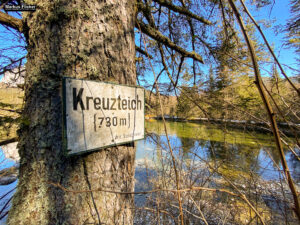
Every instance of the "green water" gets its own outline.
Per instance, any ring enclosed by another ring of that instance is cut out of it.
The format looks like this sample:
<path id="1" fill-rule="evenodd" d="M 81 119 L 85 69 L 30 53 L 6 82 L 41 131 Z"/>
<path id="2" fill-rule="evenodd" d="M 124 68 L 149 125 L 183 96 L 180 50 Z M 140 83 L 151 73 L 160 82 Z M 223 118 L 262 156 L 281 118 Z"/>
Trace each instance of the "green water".
<path id="1" fill-rule="evenodd" d="M 281 168 L 280 158 L 278 152 L 275 147 L 274 139 L 272 135 L 268 134 L 253 132 L 237 129 L 223 129 L 219 126 L 182 122 L 166 122 L 167 129 L 171 145 L 176 158 L 180 161 L 188 162 L 190 161 L 197 162 L 216 163 L 221 166 L 224 172 L 230 176 L 234 176 L 238 173 L 247 174 L 254 174 L 266 180 L 274 180 L 279 179 L 278 167 Z M 167 145 L 167 141 L 162 121 L 155 121 L 151 122 L 146 122 L 146 133 L 149 135 L 143 140 L 137 142 L 137 152 L 136 156 L 137 164 L 141 165 L 144 163 L 158 165 L 164 163 L 163 159 L 170 155 Z M 300 183 L 300 163 L 291 152 L 286 150 L 285 152 L 289 168 L 296 182 Z M 295 148 L 296 152 L 300 150 Z"/>

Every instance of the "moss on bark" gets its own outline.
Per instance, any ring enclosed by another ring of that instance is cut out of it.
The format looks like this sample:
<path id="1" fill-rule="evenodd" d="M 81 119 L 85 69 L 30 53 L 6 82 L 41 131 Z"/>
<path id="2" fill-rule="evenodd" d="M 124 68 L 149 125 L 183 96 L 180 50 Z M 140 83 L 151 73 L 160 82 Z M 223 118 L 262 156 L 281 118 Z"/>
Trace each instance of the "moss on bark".
<path id="1" fill-rule="evenodd" d="M 55 187 L 51 186 L 50 182 L 59 183 L 69 189 L 82 190 L 102 188 L 120 191 L 133 191 L 134 185 L 134 169 L 135 147 L 131 145 L 121 146 L 106 149 L 80 156 L 66 157 L 62 151 L 62 114 L 61 81 L 63 76 L 105 81 L 112 81 L 124 84 L 135 84 L 136 77 L 134 59 L 135 55 L 134 36 L 134 1 L 76 1 L 59 0 L 54 1 L 31 1 L 30 4 L 37 4 L 37 10 L 33 13 L 23 13 L 28 29 L 28 51 L 26 68 L 27 72 L 25 90 L 25 104 L 23 118 L 27 118 L 31 122 L 26 126 L 22 126 L 19 132 L 20 176 L 18 186 L 8 218 L 8 224 L 101 224 L 132 224 L 133 195 L 119 195 L 100 192 L 79 194 L 67 193 Z"/>

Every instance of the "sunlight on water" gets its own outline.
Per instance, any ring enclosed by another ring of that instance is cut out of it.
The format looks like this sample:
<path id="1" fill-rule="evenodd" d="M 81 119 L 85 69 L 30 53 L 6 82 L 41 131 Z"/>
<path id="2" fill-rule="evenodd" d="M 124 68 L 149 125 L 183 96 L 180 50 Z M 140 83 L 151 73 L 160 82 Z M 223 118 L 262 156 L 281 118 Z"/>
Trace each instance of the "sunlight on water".
<path id="1" fill-rule="evenodd" d="M 228 170 L 228 174 L 233 174 L 238 171 L 245 173 L 250 171 L 255 174 L 266 180 L 276 180 L 280 177 L 277 166 L 281 167 L 279 155 L 275 147 L 273 138 L 270 134 L 266 134 L 236 130 L 227 129 L 226 132 L 216 126 L 190 123 L 176 122 L 167 122 L 167 126 L 170 142 L 174 152 L 176 153 L 177 157 L 183 156 L 184 160 L 193 160 L 193 162 L 201 163 L 204 160 L 210 162 L 219 162 Z M 168 155 L 167 139 L 164 133 L 162 121 L 146 122 L 146 129 L 148 136 L 143 140 L 137 142 L 136 164 L 138 167 L 145 166 L 145 161 L 148 167 L 159 166 L 162 159 Z M 300 182 L 300 172 L 294 157 L 289 151 L 286 151 L 287 161 L 291 171 L 296 182 Z"/>

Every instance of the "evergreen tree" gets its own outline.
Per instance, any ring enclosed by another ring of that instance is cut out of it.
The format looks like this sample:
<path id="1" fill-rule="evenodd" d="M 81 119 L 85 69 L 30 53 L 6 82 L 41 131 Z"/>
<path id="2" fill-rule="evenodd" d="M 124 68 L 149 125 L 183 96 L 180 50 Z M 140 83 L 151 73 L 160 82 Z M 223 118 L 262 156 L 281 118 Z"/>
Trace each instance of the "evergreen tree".
<path id="1" fill-rule="evenodd" d="M 299 53 L 300 53 L 300 9 L 300 0 L 290 0 L 290 6 L 291 18 L 289 19 L 285 29 L 288 33 L 288 45 L 289 45 L 295 48 L 297 54 L 296 54 L 298 62 L 300 63 Z"/>

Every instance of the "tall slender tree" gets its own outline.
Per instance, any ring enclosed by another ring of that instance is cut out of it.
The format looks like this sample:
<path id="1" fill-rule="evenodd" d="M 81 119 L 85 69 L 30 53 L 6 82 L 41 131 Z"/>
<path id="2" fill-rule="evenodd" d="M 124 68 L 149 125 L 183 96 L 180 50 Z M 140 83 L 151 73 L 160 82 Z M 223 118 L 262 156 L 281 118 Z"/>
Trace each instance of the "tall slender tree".
<path id="1" fill-rule="evenodd" d="M 17 5 L 21 2 L 13 1 L 1 1 L 0 22 L 5 27 L 23 34 L 26 40 L 27 57 L 25 84 L 25 104 L 18 134 L 19 148 L 19 153 L 21 157 L 18 186 L 8 218 L 8 224 L 133 224 L 133 196 L 129 194 L 119 194 L 103 192 L 87 192 L 76 194 L 62 190 L 52 185 L 57 183 L 70 190 L 83 190 L 106 189 L 118 192 L 132 192 L 134 187 L 134 168 L 135 148 L 132 144 L 109 148 L 81 156 L 66 157 L 62 150 L 62 77 L 64 76 L 103 81 L 110 81 L 123 84 L 136 84 L 134 27 L 152 38 L 185 57 L 189 57 L 202 62 L 201 56 L 195 52 L 191 52 L 180 46 L 181 42 L 176 42 L 159 32 L 159 28 L 153 21 L 150 3 L 146 1 L 119 0 L 97 1 L 68 1 L 64 0 L 48 1 L 25 1 L 26 4 L 36 4 L 36 12 L 24 12 L 17 17 L 13 14 L 3 11 L 4 5 L 9 4 Z M 185 7 L 176 5 L 166 1 L 155 1 L 156 6 L 165 8 L 188 17 L 194 18 L 204 24 L 210 24 L 204 18 L 190 11 Z M 136 50 L 147 56 L 147 51 L 137 47 Z M 134 23 L 138 10 L 140 14 L 138 23 Z M 2 65 L 3 72 L 9 65 Z"/>

